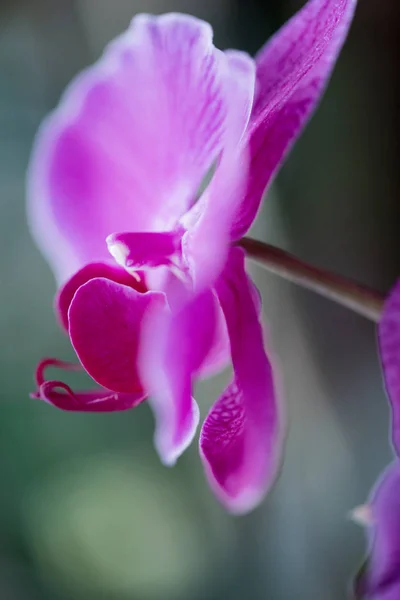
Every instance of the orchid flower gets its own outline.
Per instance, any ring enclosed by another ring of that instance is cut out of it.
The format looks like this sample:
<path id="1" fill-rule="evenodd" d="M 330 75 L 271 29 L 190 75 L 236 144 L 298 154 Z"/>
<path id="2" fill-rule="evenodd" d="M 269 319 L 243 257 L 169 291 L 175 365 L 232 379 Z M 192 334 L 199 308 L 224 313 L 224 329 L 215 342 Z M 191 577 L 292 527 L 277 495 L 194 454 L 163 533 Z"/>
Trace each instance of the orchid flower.
<path id="1" fill-rule="evenodd" d="M 356 580 L 356 593 L 358 598 L 372 598 L 376 600 L 398 600 L 400 596 L 400 434 L 400 282 L 398 282 L 385 302 L 378 328 L 379 345 L 384 382 L 391 408 L 391 439 L 396 458 L 394 462 L 386 469 L 373 490 L 366 505 L 356 510 L 356 517 L 360 514 L 362 523 L 366 526 L 369 542 L 369 556 L 362 572 Z"/>
<path id="2" fill-rule="evenodd" d="M 243 52 L 231 50 L 223 52 L 213 46 L 211 26 L 195 18 L 178 14 L 136 16 L 128 30 L 109 45 L 101 59 L 72 82 L 54 112 L 43 123 L 36 138 L 28 175 L 28 213 L 33 236 L 54 272 L 59 285 L 55 306 L 61 324 L 69 336 L 81 366 L 100 387 L 90 392 L 74 392 L 66 383 L 45 379 L 46 360 L 38 366 L 36 397 L 67 410 L 104 411 L 129 409 L 147 398 L 156 415 L 155 445 L 164 463 L 172 464 L 193 439 L 200 415 L 192 394 L 194 380 L 220 371 L 232 359 L 233 380 L 213 406 L 202 427 L 199 450 L 212 489 L 229 510 L 235 513 L 247 512 L 261 500 L 275 478 L 281 450 L 283 425 L 273 369 L 265 350 L 258 294 L 245 269 L 244 251 L 236 245 L 255 219 L 262 196 L 320 99 L 347 34 L 356 0 L 310 0 L 260 51 L 254 60 Z M 58 360 L 49 363 L 70 368 Z"/>

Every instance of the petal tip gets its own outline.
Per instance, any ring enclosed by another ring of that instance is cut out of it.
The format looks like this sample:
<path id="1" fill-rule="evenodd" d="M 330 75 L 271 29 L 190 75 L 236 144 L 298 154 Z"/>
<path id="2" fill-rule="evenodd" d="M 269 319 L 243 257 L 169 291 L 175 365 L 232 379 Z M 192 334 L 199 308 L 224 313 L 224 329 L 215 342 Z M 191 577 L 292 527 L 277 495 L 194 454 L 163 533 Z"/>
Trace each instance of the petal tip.
<path id="1" fill-rule="evenodd" d="M 192 442 L 196 433 L 200 418 L 200 412 L 197 404 L 193 399 L 192 408 L 192 419 L 184 434 L 180 436 L 181 439 L 177 442 L 171 439 L 169 432 L 159 426 L 156 429 L 154 437 L 154 444 L 161 461 L 163 465 L 170 467 L 174 466 L 179 458 Z"/>
<path id="2" fill-rule="evenodd" d="M 243 486 L 239 491 L 237 485 L 229 485 L 229 481 L 226 481 L 224 487 L 219 484 L 213 472 L 208 460 L 203 451 L 200 439 L 199 453 L 209 485 L 212 491 L 221 504 L 228 512 L 234 516 L 243 516 L 249 513 L 259 506 L 265 497 L 266 493 L 264 486 L 256 488 L 253 486 Z M 229 488 L 236 489 L 235 493 L 229 493 Z"/>

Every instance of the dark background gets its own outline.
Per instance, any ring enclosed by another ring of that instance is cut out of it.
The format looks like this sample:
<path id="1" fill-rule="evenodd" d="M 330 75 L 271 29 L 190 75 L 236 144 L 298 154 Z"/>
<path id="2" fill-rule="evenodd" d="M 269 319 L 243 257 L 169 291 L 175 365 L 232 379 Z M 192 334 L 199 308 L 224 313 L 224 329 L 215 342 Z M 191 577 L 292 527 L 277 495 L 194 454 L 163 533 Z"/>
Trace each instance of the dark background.
<path id="1" fill-rule="evenodd" d="M 373 325 L 340 307 L 260 271 L 252 270 L 263 293 L 265 318 L 269 325 L 271 341 L 280 362 L 286 393 L 289 433 L 287 451 L 280 480 L 263 505 L 248 517 L 232 518 L 218 505 L 205 484 L 195 443 L 172 471 L 161 467 L 152 445 L 153 420 L 147 405 L 125 414 L 97 415 L 66 414 L 29 399 L 35 364 L 44 355 L 72 358 L 72 351 L 53 319 L 52 302 L 55 286 L 52 275 L 29 237 L 25 216 L 25 173 L 33 137 L 42 118 L 55 104 L 71 77 L 98 57 L 106 42 L 126 27 L 135 12 L 188 11 L 212 22 L 217 46 L 239 47 L 252 53 L 303 3 L 271 0 L 1 0 L 0 5 L 0 561 L 0 598 L 10 600 L 114 599 L 119 600 L 241 600 L 341 600 L 364 551 L 364 533 L 347 518 L 349 510 L 364 501 L 371 486 L 391 455 L 387 439 L 388 410 L 382 386 Z M 293 251 L 303 258 L 386 292 L 400 273 L 399 64 L 400 15 L 397 0 L 360 0 L 352 31 L 321 107 L 281 172 L 255 228 L 253 234 Z M 221 384 L 219 380 L 202 385 L 198 393 L 204 415 Z"/>

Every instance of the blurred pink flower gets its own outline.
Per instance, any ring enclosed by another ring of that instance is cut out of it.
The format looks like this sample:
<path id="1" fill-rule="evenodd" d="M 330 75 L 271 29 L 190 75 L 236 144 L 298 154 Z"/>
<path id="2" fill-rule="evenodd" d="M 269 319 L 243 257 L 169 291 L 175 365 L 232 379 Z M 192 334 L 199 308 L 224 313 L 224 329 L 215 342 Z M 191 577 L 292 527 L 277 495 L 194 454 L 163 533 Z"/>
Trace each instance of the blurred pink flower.
<path id="1" fill-rule="evenodd" d="M 358 598 L 372 598 L 376 600 L 398 600 L 400 596 L 400 437 L 400 283 L 399 281 L 387 298 L 378 327 L 378 336 L 384 382 L 391 409 L 391 439 L 396 458 L 394 462 L 386 469 L 371 493 L 368 502 L 365 506 L 368 517 L 365 522 L 369 543 L 369 555 L 362 573 L 357 577 L 356 592 Z"/>
<path id="2" fill-rule="evenodd" d="M 59 107 L 46 119 L 38 133 L 28 174 L 29 218 L 34 237 L 52 267 L 61 286 L 56 299 L 56 310 L 84 369 L 103 388 L 95 392 L 75 393 L 61 381 L 45 381 L 42 362 L 37 373 L 38 390 L 34 395 L 67 410 L 119 410 L 131 407 L 148 397 L 156 416 L 155 444 L 163 461 L 171 465 L 192 440 L 200 415 L 191 394 L 194 379 L 219 371 L 232 357 L 234 379 L 207 416 L 201 432 L 200 452 L 210 484 L 223 503 L 233 512 L 245 512 L 257 504 L 272 484 L 279 461 L 282 427 L 270 362 L 264 350 L 258 294 L 245 272 L 243 251 L 233 245 L 252 225 L 265 190 L 319 100 L 347 34 L 356 0 L 311 0 L 261 50 L 255 60 L 244 53 L 232 50 L 223 52 L 213 47 L 211 26 L 192 17 L 178 14 L 135 17 L 128 31 L 111 43 L 98 63 L 76 78 L 63 96 Z M 208 174 L 211 179 L 202 194 L 198 193 Z"/>

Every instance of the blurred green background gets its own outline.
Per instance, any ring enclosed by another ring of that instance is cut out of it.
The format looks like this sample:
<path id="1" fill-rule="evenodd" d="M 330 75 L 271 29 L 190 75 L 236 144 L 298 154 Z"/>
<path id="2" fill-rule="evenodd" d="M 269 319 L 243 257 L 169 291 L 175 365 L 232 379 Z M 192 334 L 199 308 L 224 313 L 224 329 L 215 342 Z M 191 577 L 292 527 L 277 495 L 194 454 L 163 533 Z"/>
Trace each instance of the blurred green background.
<path id="1" fill-rule="evenodd" d="M 263 293 L 265 318 L 269 325 L 271 344 L 279 358 L 286 395 L 289 435 L 282 475 L 272 493 L 254 513 L 240 519 L 227 516 L 206 487 L 195 443 L 171 471 L 161 466 L 152 445 L 153 418 L 147 405 L 125 414 L 93 415 L 67 414 L 28 398 L 36 362 L 44 355 L 72 358 L 72 350 L 53 319 L 52 302 L 55 286 L 51 273 L 29 237 L 25 220 L 25 173 L 33 136 L 43 116 L 53 107 L 72 76 L 98 57 L 105 43 L 125 28 L 135 12 L 189 11 L 212 22 L 219 47 L 239 47 L 253 53 L 303 2 L 272 0 L 1 0 L 0 5 L 0 400 L 0 598 L 8 600 L 114 599 L 119 600 L 262 600 L 342 600 L 349 580 L 364 551 L 363 533 L 347 519 L 348 511 L 363 500 L 390 455 L 387 439 L 388 409 L 382 388 L 373 326 L 350 312 L 254 268 L 253 272 Z M 254 229 L 254 235 L 296 252 L 299 256 L 385 291 L 391 286 L 400 270 L 399 235 L 399 54 L 400 12 L 397 0 L 360 0 L 355 22 L 328 91 L 316 115 L 279 176 Z M 204 416 L 221 384 L 219 380 L 202 385 L 197 392 Z"/>

